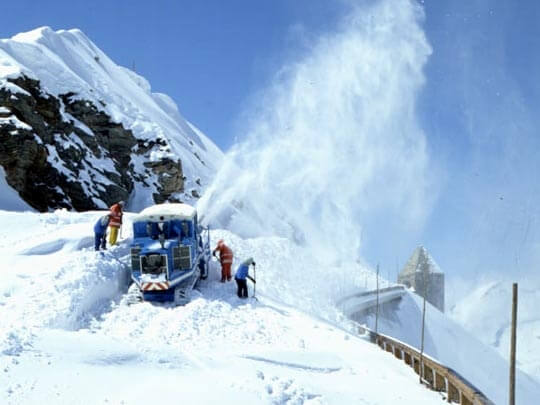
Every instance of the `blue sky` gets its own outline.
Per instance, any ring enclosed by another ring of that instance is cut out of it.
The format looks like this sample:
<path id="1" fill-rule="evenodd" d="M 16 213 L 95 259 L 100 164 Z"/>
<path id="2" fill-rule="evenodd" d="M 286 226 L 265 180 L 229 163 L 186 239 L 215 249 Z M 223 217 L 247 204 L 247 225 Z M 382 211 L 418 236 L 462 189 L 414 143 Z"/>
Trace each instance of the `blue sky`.
<path id="1" fill-rule="evenodd" d="M 284 56 L 295 51 L 296 46 L 293 32 L 301 26 L 312 34 L 329 29 L 343 9 L 343 3 L 315 0 L 290 1 L 286 0 L 260 1 L 243 0 L 167 1 L 106 1 L 58 1 L 42 2 L 31 0 L 5 2 L 0 20 L 0 37 L 4 38 L 45 25 L 55 29 L 79 28 L 117 63 L 136 70 L 150 81 L 153 91 L 165 92 L 176 101 L 182 114 L 203 130 L 223 149 L 229 148 L 234 137 L 233 124 L 246 97 L 270 77 Z"/>
<path id="2" fill-rule="evenodd" d="M 433 247 L 440 252 L 439 261 L 453 262 L 456 267 L 467 268 L 470 274 L 494 271 L 518 278 L 526 274 L 537 274 L 539 265 L 540 189 L 536 174 L 540 172 L 540 139 L 539 135 L 540 83 L 537 78 L 540 67 L 540 29 L 537 24 L 540 17 L 540 3 L 532 1 L 525 2 L 476 0 L 465 2 L 426 2 L 426 33 L 434 51 L 426 68 L 427 83 L 420 100 L 419 107 L 432 152 L 441 161 L 446 173 L 444 188 L 434 212 L 423 232 L 430 235 Z"/>
<path id="3" fill-rule="evenodd" d="M 540 3 L 535 1 L 496 0 L 442 1 L 423 1 L 425 13 L 423 28 L 433 51 L 425 67 L 426 82 L 417 101 L 418 118 L 426 135 L 429 154 L 437 179 L 436 200 L 425 222 L 417 229 L 408 229 L 387 218 L 374 217 L 366 226 L 365 257 L 372 264 L 380 261 L 386 272 L 395 271 L 396 263 L 402 265 L 417 244 L 424 243 L 445 270 L 468 277 L 491 271 L 512 276 L 534 273 L 540 263 L 540 181 L 540 146 L 538 118 L 540 107 L 540 27 Z M 133 68 L 148 79 L 154 90 L 169 94 L 177 103 L 182 114 L 205 132 L 223 149 L 229 148 L 240 133 L 235 132 L 240 115 L 255 93 L 264 88 L 282 66 L 306 51 L 304 41 L 333 31 L 349 8 L 349 1 L 295 0 L 252 1 L 248 0 L 170 1 L 143 2 L 137 1 L 60 1 L 42 2 L 24 0 L 5 4 L 0 19 L 0 37 L 4 38 L 44 25 L 57 29 L 80 28 L 117 63 Z"/>

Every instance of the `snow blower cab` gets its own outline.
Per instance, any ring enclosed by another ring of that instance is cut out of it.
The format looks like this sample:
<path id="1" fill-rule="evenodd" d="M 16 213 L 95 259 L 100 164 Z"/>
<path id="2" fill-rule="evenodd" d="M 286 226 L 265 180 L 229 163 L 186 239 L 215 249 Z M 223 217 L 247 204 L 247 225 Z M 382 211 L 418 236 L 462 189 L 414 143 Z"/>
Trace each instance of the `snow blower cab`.
<path id="1" fill-rule="evenodd" d="M 145 301 L 170 302 L 181 304 L 188 302 L 190 293 L 196 282 L 207 277 L 211 254 L 210 248 L 209 231 L 199 226 L 197 222 L 197 213 L 194 207 L 186 204 L 176 203 L 155 205 L 147 208 L 140 212 L 133 222 L 133 242 L 131 246 L 131 261 L 132 267 L 131 278 Z"/>

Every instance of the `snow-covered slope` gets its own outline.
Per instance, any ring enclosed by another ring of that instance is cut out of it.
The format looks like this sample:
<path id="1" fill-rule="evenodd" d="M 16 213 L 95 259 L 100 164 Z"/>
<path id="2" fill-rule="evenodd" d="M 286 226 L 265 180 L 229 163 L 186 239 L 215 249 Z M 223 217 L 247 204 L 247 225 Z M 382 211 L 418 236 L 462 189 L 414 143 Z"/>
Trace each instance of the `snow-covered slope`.
<path id="1" fill-rule="evenodd" d="M 508 359 L 510 350 L 510 337 L 512 290 L 512 281 L 499 282 L 487 282 L 467 295 L 451 308 L 449 315 L 468 330 L 475 331 L 479 339 L 487 345 L 494 347 L 504 358 Z M 539 308 L 540 298 L 540 283 L 536 280 L 529 278 L 518 285 L 518 318 L 517 357 L 518 367 L 540 381 L 540 312 Z"/>
<path id="2" fill-rule="evenodd" d="M 304 291 L 306 271 L 300 264 L 307 259 L 282 238 L 242 239 L 226 231 L 212 231 L 213 242 L 224 236 L 233 247 L 238 261 L 251 254 L 257 261 L 257 300 L 242 301 L 236 297 L 233 283 L 221 284 L 215 263 L 209 279 L 200 284 L 192 302 L 178 308 L 144 303 L 129 306 L 121 299 L 127 287 L 129 223 L 133 215 L 128 213 L 122 243 L 104 253 L 93 252 L 92 224 L 101 212 L 73 213 L 60 210 L 49 214 L 0 212 L 0 223 L 11 231 L 0 236 L 0 254 L 2 258 L 0 293 L 0 367 L 3 383 L 0 389 L 0 402 L 10 404 L 47 402 L 56 403 L 118 403 L 135 404 L 149 401 L 182 399 L 185 403 L 217 403 L 322 404 L 364 403 L 369 404 L 443 403 L 441 396 L 422 387 L 411 369 L 350 331 L 352 327 L 324 299 L 313 280 L 314 291 Z M 500 371 L 505 365 L 497 354 L 473 339 L 432 307 L 429 308 L 426 351 L 472 380 L 498 404 L 507 380 Z M 392 323 L 379 325 L 404 341 L 417 339 L 420 302 L 409 296 Z M 518 404 L 528 404 L 540 391 L 539 385 L 518 375 Z"/>
<path id="3" fill-rule="evenodd" d="M 272 298 L 270 283 L 281 269 L 272 267 L 272 257 L 281 256 L 281 247 L 275 239 L 234 240 L 240 256 L 248 251 L 256 257 L 261 270 L 257 275 L 259 300 L 242 301 L 236 297 L 234 283 L 220 284 L 215 267 L 208 280 L 199 286 L 199 296 L 185 306 L 176 308 L 145 303 L 128 306 L 122 300 L 127 272 L 127 241 L 103 254 L 92 251 L 92 225 L 100 212 L 76 213 L 57 211 L 47 214 L 0 212 L 0 223 L 12 231 L 1 235 L 0 252 L 2 258 L 0 294 L 0 368 L 2 375 L 0 402 L 8 404 L 63 403 L 96 403 L 135 404 L 164 401 L 192 404 L 239 403 L 266 404 L 429 404 L 442 403 L 441 396 L 420 386 L 412 370 L 375 346 L 341 327 L 310 316 L 304 312 Z M 225 233 L 216 232 L 213 239 Z M 124 238 L 129 237 L 129 231 L 124 231 Z"/>
<path id="4" fill-rule="evenodd" d="M 468 331 L 427 302 L 425 329 L 425 340 L 424 347 L 426 353 L 443 364 L 455 370 L 484 393 L 491 400 L 498 404 L 506 403 L 508 395 L 508 363 L 497 351 L 480 341 L 477 336 L 482 333 L 483 322 L 480 322 Z M 380 332 L 393 337 L 419 349 L 421 348 L 422 298 L 415 294 L 410 292 L 403 297 L 399 303 L 390 305 L 382 310 L 378 326 Z M 518 371 L 517 375 L 516 396 L 518 404 L 526 405 L 535 403 L 540 396 L 540 383 L 525 373 Z M 367 322 L 370 328 L 374 328 L 375 319 L 374 315 L 368 315 Z M 482 314 L 488 319 L 497 308 L 491 308 Z M 474 309 L 474 302 L 464 300 L 463 305 Z"/>
<path id="5" fill-rule="evenodd" d="M 131 207 L 136 211 L 156 200 L 155 194 L 161 194 L 166 199 L 192 200 L 198 197 L 213 175 L 222 158 L 222 152 L 203 134 L 181 116 L 174 101 L 165 94 L 153 93 L 147 80 L 126 68 L 117 65 L 78 29 L 55 31 L 44 27 L 0 41 L 0 128 L 3 143 L 10 141 L 17 146 L 15 138 L 35 141 L 37 149 L 43 148 L 44 154 L 55 175 L 66 182 L 65 186 L 57 179 L 50 186 L 65 197 L 55 205 L 69 208 L 88 209 L 75 201 L 77 192 L 69 193 L 69 183 L 83 184 L 82 191 L 95 208 L 108 206 L 107 196 L 112 192 L 111 183 L 118 186 L 117 193 L 129 194 Z M 24 164 L 10 159 L 8 152 L 0 148 L 0 164 L 5 167 L 9 182 L 25 199 L 24 185 L 18 183 L 29 180 L 21 171 L 39 160 L 34 155 Z M 169 179 L 173 174 L 177 177 L 175 184 Z M 20 171 L 11 169 L 18 164 Z M 173 173 L 171 163 L 177 170 Z"/>

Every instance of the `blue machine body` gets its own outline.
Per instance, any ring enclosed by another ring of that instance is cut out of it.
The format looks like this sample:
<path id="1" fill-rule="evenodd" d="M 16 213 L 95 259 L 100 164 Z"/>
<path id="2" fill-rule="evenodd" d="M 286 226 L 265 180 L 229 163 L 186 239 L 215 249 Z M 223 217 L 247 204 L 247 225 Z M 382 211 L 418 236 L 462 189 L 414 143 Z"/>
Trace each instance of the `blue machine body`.
<path id="1" fill-rule="evenodd" d="M 185 303 L 189 300 L 189 292 L 197 281 L 207 277 L 210 260 L 210 249 L 209 230 L 199 226 L 197 222 L 197 214 L 194 208 L 186 204 L 160 204 L 145 209 L 136 217 L 133 223 L 133 241 L 131 245 L 131 262 L 132 266 L 131 277 L 133 281 L 139 288 L 145 301 Z"/>

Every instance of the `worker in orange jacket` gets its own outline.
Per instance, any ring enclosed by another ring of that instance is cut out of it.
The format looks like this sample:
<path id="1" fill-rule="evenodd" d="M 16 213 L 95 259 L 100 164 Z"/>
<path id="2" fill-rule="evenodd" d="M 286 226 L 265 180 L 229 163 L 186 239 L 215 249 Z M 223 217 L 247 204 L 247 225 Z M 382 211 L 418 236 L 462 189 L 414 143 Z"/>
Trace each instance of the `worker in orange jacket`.
<path id="1" fill-rule="evenodd" d="M 233 260 L 233 251 L 226 245 L 222 239 L 220 239 L 217 244 L 216 248 L 213 251 L 213 256 L 216 257 L 216 252 L 219 252 L 219 258 L 221 266 L 221 274 L 222 272 L 221 282 L 229 281 L 232 279 L 231 272 L 231 268 Z"/>
<path id="2" fill-rule="evenodd" d="M 109 244 L 112 246 L 116 244 L 118 236 L 119 230 L 122 224 L 123 209 L 124 205 L 124 201 L 120 201 L 110 207 L 110 213 L 109 218 L 110 216 L 109 226 L 110 230 L 109 239 Z"/>

